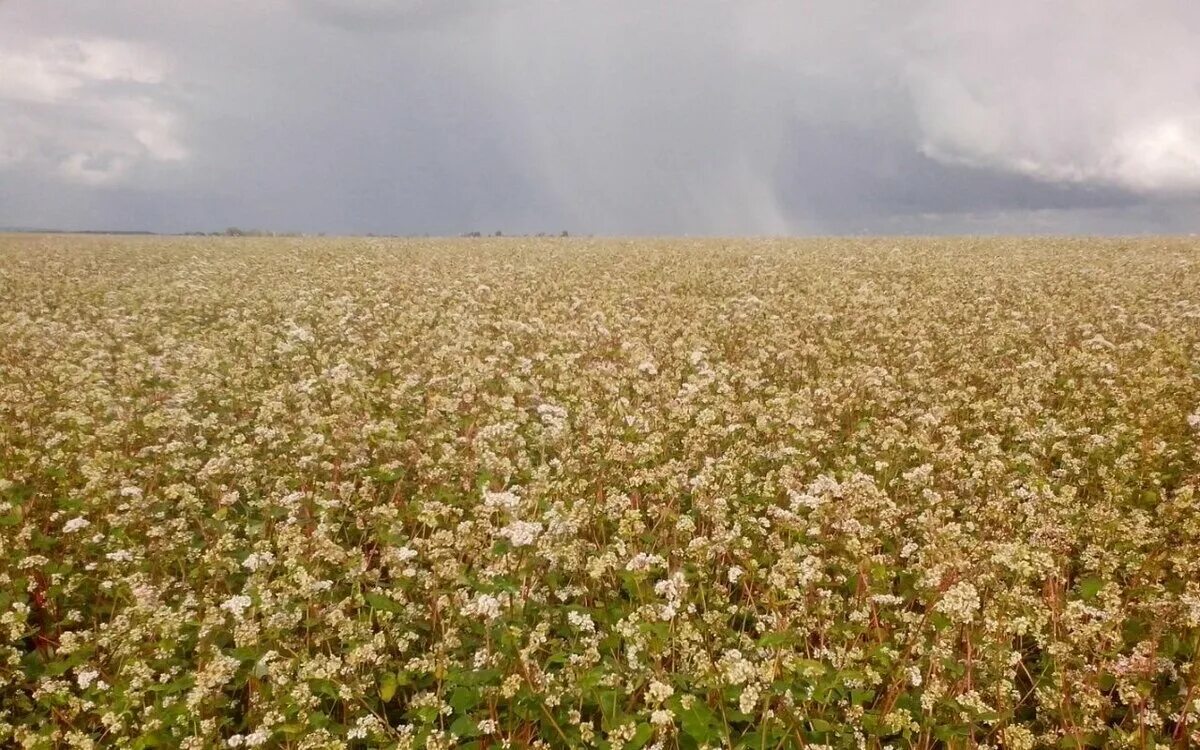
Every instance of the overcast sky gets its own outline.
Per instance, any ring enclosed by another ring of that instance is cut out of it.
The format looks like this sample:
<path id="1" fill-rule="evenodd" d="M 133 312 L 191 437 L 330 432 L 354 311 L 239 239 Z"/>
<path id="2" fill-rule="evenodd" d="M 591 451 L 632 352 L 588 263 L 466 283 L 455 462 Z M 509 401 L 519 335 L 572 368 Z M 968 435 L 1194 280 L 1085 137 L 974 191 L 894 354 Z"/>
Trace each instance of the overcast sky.
<path id="1" fill-rule="evenodd" d="M 573 232 L 607 234 L 739 234 L 1035 232 L 1200 232 L 1200 2 L 772 2 L 753 0 L 0 0 L 0 226 L 189 231 L 235 226 L 328 233 Z"/>

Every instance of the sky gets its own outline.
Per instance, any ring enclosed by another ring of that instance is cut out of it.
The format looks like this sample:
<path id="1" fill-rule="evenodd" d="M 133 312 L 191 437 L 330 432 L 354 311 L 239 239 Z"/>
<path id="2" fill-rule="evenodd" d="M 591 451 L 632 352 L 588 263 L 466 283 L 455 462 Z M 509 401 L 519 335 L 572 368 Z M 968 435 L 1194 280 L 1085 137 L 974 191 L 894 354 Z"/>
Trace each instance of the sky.
<path id="1" fill-rule="evenodd" d="M 1200 231 L 1200 3 L 1181 0 L 821 2 L 730 0 L 0 0 L 0 226 L 185 232 L 242 228 L 338 234 L 580 233 L 632 235 L 796 235 L 868 233 L 1188 233 Z"/>

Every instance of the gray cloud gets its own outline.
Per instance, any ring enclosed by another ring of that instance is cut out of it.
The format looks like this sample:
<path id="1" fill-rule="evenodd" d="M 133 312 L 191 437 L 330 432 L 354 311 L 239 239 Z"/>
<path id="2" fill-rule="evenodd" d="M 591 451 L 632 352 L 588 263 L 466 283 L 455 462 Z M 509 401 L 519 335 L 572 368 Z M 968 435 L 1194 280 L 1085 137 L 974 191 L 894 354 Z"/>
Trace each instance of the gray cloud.
<path id="1" fill-rule="evenodd" d="M 325 23 L 351 31 L 375 31 L 382 32 L 422 30 L 442 23 L 461 22 L 464 16 L 488 7 L 486 0 L 294 0 L 297 10 L 319 22 Z"/>
<path id="2" fill-rule="evenodd" d="M 0 116 L 6 121 L 0 134 L 0 163 L 30 163 L 58 175 L 64 182 L 100 186 L 134 177 L 141 166 L 186 160 L 188 153 L 177 137 L 177 116 L 161 92 L 168 71 L 164 61 L 153 50 L 122 40 L 98 37 L 35 37 L 6 45 L 0 52 Z"/>
<path id="3" fill-rule="evenodd" d="M 0 225 L 140 227 L 172 231 L 240 225 L 328 232 L 589 231 L 603 233 L 790 233 L 876 231 L 1195 231 L 1200 203 L 1200 15 L 1189 3 L 1038 3 L 794 4 L 762 0 L 649 3 L 450 0 L 287 0 L 162 4 L 139 0 L 12 0 L 0 5 Z"/>
<path id="4" fill-rule="evenodd" d="M 1190 3 L 1051 3 L 1023 1 L 1003 4 L 947 4 L 924 14 L 909 28 L 906 79 L 919 125 L 921 151 L 941 161 L 1014 172 L 1047 182 L 1113 185 L 1144 193 L 1200 191 L 1200 52 L 1200 6 Z"/>

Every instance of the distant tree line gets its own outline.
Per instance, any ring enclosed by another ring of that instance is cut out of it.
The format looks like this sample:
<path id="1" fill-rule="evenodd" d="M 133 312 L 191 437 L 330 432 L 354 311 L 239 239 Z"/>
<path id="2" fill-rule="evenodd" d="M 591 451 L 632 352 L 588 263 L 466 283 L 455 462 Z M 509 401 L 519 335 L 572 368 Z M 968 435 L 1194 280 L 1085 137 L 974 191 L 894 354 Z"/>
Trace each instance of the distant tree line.
<path id="1" fill-rule="evenodd" d="M 553 233 L 541 232 L 534 234 L 512 235 L 510 236 L 533 237 L 548 237 L 555 236 Z M 461 236 L 467 238 L 479 238 L 485 236 L 479 231 L 472 231 L 461 234 Z M 568 230 L 562 230 L 557 236 L 562 237 L 570 237 Z M 504 236 L 500 230 L 496 230 L 491 236 L 496 237 L 500 237 Z"/>
<path id="2" fill-rule="evenodd" d="M 229 227 L 222 231 L 205 233 L 201 232 L 188 233 L 197 236 L 216 236 L 239 237 L 267 237 L 290 236 L 300 236 L 300 233 L 294 232 L 280 232 L 268 230 L 252 229 L 245 229 L 237 227 Z"/>
<path id="3" fill-rule="evenodd" d="M 236 227 L 230 227 L 220 231 L 196 231 L 184 232 L 182 236 L 213 237 L 289 237 L 312 236 L 325 237 L 326 233 L 311 233 L 289 232 L 255 229 L 247 229 Z M 556 235 L 549 232 L 538 232 L 534 234 L 527 234 L 509 235 L 516 237 L 551 237 L 556 236 L 565 238 L 571 236 L 567 230 L 563 230 Z M 470 231 L 459 235 L 466 238 L 480 238 L 486 235 L 478 231 Z M 412 236 L 410 235 L 379 235 L 375 233 L 365 233 L 366 237 L 383 237 Z M 505 236 L 502 231 L 497 230 L 492 234 L 485 236 L 500 237 Z M 427 237 L 431 235 L 424 234 L 420 236 Z"/>

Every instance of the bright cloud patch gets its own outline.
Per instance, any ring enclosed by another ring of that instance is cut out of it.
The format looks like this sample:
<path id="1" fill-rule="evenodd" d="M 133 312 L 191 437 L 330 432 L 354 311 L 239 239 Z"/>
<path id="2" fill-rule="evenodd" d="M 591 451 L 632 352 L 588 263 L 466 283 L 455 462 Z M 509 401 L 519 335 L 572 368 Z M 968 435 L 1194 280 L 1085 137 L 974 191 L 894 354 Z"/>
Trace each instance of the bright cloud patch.
<path id="1" fill-rule="evenodd" d="M 1183 189 L 1200 189 L 1200 108 L 1196 114 L 1189 117 L 1163 119 L 1142 130 L 1128 133 L 1117 144 L 1118 172 L 1129 185 L 1146 188 L 1163 187 Z"/>
<path id="2" fill-rule="evenodd" d="M 44 38 L 6 44 L 0 53 L 0 166 L 29 164 L 72 182 L 94 186 L 121 183 L 138 165 L 185 160 L 189 152 L 178 136 L 178 118 L 166 100 L 169 68 L 165 60 L 152 49 L 125 41 L 103 38 L 78 39 Z"/>
<path id="3" fill-rule="evenodd" d="M 1099 184 L 1143 193 L 1200 190 L 1200 91 L 1194 79 L 1195 40 L 1183 24 L 1164 24 L 1132 5 L 1100 3 L 1081 13 L 1072 6 L 1021 2 L 994 6 L 936 4 L 908 27 L 900 59 L 924 154 L 941 161 L 1012 172 L 1051 182 Z"/>

